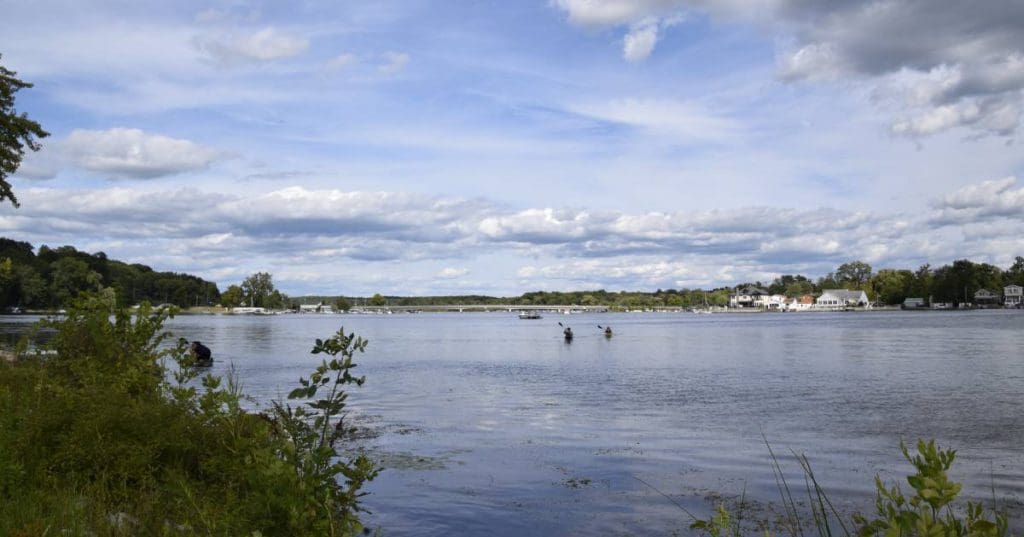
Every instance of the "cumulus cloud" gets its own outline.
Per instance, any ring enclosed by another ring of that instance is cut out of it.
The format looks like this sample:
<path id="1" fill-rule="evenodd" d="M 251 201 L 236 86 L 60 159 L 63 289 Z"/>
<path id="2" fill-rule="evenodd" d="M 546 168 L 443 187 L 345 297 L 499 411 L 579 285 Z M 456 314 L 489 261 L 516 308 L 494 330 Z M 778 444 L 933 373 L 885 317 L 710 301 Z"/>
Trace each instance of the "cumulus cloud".
<path id="1" fill-rule="evenodd" d="M 1024 187 L 1017 187 L 1017 178 L 1012 176 L 1003 179 L 988 181 L 968 186 L 946 195 L 931 204 L 935 212 L 931 217 L 930 222 L 937 225 L 957 225 L 984 222 L 996 219 L 1013 219 L 1019 224 L 1024 223 Z"/>
<path id="2" fill-rule="evenodd" d="M 103 131 L 75 129 L 60 145 L 59 150 L 67 163 L 103 175 L 125 178 L 153 178 L 204 169 L 222 156 L 221 152 L 186 140 L 146 133 L 139 129 L 123 128 L 114 128 Z"/>
<path id="3" fill-rule="evenodd" d="M 217 64 L 228 66 L 251 62 L 267 62 L 296 56 L 306 51 L 310 45 L 308 39 L 283 33 L 272 27 L 267 27 L 254 32 L 243 34 L 207 35 L 196 38 L 194 42 L 198 49 Z"/>
<path id="4" fill-rule="evenodd" d="M 730 0 L 555 0 L 554 5 L 565 12 L 572 24 L 596 27 L 626 27 L 624 57 L 631 62 L 647 58 L 657 43 L 658 25 L 693 11 L 765 27 L 779 36 L 779 76 L 789 82 L 844 79 L 865 81 L 885 91 L 893 82 L 913 78 L 917 91 L 899 103 L 900 109 L 911 107 L 911 112 L 893 121 L 892 133 L 917 138 L 956 128 L 967 128 L 985 134 L 1008 136 L 1015 133 L 1020 124 L 1024 85 L 1024 4 L 1016 0 L 994 0 L 982 6 L 958 0 L 884 0 L 868 2 L 820 0 L 764 0 L 745 2 Z"/>
<path id="5" fill-rule="evenodd" d="M 827 208 L 807 209 L 760 207 L 680 213 L 630 213 L 581 209 L 532 208 L 514 211 L 495 203 L 395 192 L 352 192 L 291 187 L 264 193 L 213 194 L 193 189 L 143 191 L 121 188 L 75 191 L 35 187 L 18 192 L 24 204 L 18 211 L 0 207 L 0 226 L 22 240 L 71 243 L 139 244 L 181 263 L 203 263 L 212 273 L 237 266 L 239 259 L 269 260 L 294 272 L 331 274 L 339 262 L 404 267 L 392 277 L 405 282 L 421 262 L 418 277 L 464 286 L 476 260 L 502 258 L 509 262 L 507 278 L 518 280 L 522 286 L 636 288 L 726 285 L 795 271 L 817 276 L 848 260 L 861 259 L 874 265 L 902 267 L 972 255 L 981 261 L 1020 242 L 1024 227 L 1024 189 L 1013 177 L 970 185 L 933 201 L 932 215 L 869 214 Z M 502 276 L 488 268 L 489 280 Z M 426 279 L 416 288 L 431 288 Z"/>

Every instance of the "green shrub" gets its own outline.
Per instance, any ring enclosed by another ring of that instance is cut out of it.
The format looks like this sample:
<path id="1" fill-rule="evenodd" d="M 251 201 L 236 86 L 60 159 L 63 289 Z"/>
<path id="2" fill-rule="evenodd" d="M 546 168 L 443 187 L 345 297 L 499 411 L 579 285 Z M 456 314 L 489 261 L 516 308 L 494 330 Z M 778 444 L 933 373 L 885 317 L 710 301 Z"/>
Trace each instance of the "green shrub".
<path id="1" fill-rule="evenodd" d="M 931 441 L 918 440 L 917 454 L 912 456 L 905 444 L 901 443 L 902 454 L 915 468 L 915 473 L 906 478 L 914 493 L 908 499 L 897 484 L 888 489 L 879 477 L 875 476 L 876 494 L 874 519 L 856 513 L 850 517 L 854 533 L 859 537 L 881 536 L 893 537 L 1004 537 L 1008 532 L 1008 518 L 1006 513 L 996 511 L 989 516 L 981 504 L 967 501 L 965 507 L 959 509 L 954 503 L 962 488 L 961 484 L 951 480 L 947 473 L 955 460 L 956 450 L 942 450 Z M 781 525 L 784 532 L 794 537 L 803 536 L 805 527 L 821 536 L 831 536 L 835 530 L 848 537 L 852 534 L 841 515 L 833 506 L 818 483 L 806 457 L 796 455 L 804 474 L 810 509 L 810 521 L 801 516 L 777 459 L 772 452 L 773 467 L 786 513 Z M 707 533 L 713 537 L 738 537 L 745 532 L 738 517 L 734 517 L 720 504 L 711 518 L 694 520 L 690 527 Z"/>
<path id="2" fill-rule="evenodd" d="M 314 347 L 314 353 L 342 354 L 314 371 L 313 380 L 332 389 L 329 398 L 307 402 L 294 410 L 276 403 L 270 416 L 243 411 L 237 382 L 208 375 L 200 377 L 182 343 L 168 348 L 162 326 L 173 311 L 144 306 L 134 315 L 119 309 L 111 316 L 110 302 L 89 296 L 69 306 L 66 318 L 42 324 L 57 333 L 42 352 L 24 352 L 14 364 L 0 363 L 0 535 L 352 535 L 363 529 L 358 520 L 360 488 L 377 474 L 374 465 L 363 457 L 340 461 L 334 444 L 341 436 L 346 384 L 363 384 L 350 375 L 353 350 L 363 351 L 366 342 L 341 332 Z M 313 397 L 305 378 L 302 395 Z M 338 374 L 326 383 L 328 372 Z"/>

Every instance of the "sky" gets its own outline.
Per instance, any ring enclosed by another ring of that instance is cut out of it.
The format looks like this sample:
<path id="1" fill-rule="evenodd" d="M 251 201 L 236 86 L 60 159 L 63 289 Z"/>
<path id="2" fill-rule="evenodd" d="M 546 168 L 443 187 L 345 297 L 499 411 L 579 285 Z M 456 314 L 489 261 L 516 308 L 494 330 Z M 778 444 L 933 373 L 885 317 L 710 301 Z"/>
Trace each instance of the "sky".
<path id="1" fill-rule="evenodd" d="M 724 286 L 796 273 L 821 277 L 845 261 L 862 260 L 876 268 L 909 268 L 967 258 L 1006 267 L 1024 251 L 1024 150 L 1019 139 L 1024 101 L 1024 3 L 1019 0 L 580 0 L 176 1 L 0 0 L 0 63 L 36 86 L 18 93 L 16 106 L 52 133 L 10 180 L 22 207 L 0 206 L 0 235 L 41 245 L 62 245 L 215 280 L 223 289 L 256 271 L 272 272 L 276 286 L 288 294 L 402 295 L 467 294 L 515 295 L 531 290 L 644 290 Z"/>

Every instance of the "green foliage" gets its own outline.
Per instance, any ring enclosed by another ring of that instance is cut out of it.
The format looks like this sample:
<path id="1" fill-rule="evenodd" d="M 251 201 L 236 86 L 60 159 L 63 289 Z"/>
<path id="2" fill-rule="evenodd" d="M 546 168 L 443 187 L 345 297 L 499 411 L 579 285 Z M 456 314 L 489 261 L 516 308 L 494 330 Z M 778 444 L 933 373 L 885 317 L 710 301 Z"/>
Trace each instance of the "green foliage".
<path id="1" fill-rule="evenodd" d="M 37 140 L 49 136 L 38 123 L 32 120 L 24 113 L 19 114 L 15 108 L 15 94 L 19 91 L 34 86 L 17 78 L 17 73 L 9 70 L 0 65 L 0 202 L 7 199 L 16 207 L 20 206 L 7 179 L 8 175 L 15 173 L 20 165 L 26 148 L 37 152 L 40 148 Z"/>
<path id="2" fill-rule="evenodd" d="M 1008 529 L 1007 514 L 996 512 L 990 518 L 981 504 L 968 501 L 964 511 L 958 512 L 953 503 L 961 491 L 962 485 L 951 480 L 947 473 L 955 460 L 956 450 L 941 450 L 931 441 L 918 440 L 917 454 L 911 456 L 906 445 L 900 443 L 904 456 L 915 468 L 916 473 L 906 478 L 913 491 L 913 496 L 906 498 L 897 484 L 888 489 L 879 477 L 875 478 L 877 494 L 875 518 L 869 519 L 861 515 L 854 515 L 854 521 L 859 525 L 858 536 L 916 536 L 997 537 L 1006 536 Z"/>
<path id="3" fill-rule="evenodd" d="M 806 457 L 794 454 L 804 474 L 810 518 L 809 522 L 793 497 L 776 457 L 772 452 L 773 470 L 785 510 L 783 532 L 793 537 L 802 536 L 807 526 L 820 536 L 830 536 L 841 531 L 844 536 L 871 537 L 1005 537 L 1008 533 L 1008 516 L 1002 512 L 987 513 L 981 504 L 969 501 L 961 510 L 954 503 L 963 487 L 947 476 L 956 456 L 955 450 L 942 450 L 932 441 L 918 440 L 917 454 L 911 455 L 906 445 L 901 442 L 901 452 L 916 472 L 906 478 L 914 493 L 908 499 L 897 484 L 888 489 L 880 477 L 876 476 L 875 518 L 869 518 L 861 514 L 852 514 L 853 531 L 847 527 L 843 516 L 836 510 L 819 484 Z M 716 537 L 737 537 L 744 534 L 741 518 L 732 516 L 725 506 L 719 504 L 711 518 L 694 520 L 690 527 Z"/>
<path id="4" fill-rule="evenodd" d="M 271 417 L 244 412 L 240 404 L 243 396 L 234 379 L 201 374 L 192 365 L 184 339 L 169 347 L 161 325 L 174 313 L 172 307 L 154 310 L 144 303 L 135 315 L 113 307 L 112 297 L 89 296 L 70 303 L 65 319 L 47 321 L 40 327 L 57 333 L 41 352 L 27 352 L 22 344 L 20 360 L 12 364 L 0 361 L 0 535 L 351 535 L 359 532 L 359 488 L 377 473 L 371 462 L 361 457 L 345 462 L 339 461 L 334 442 L 342 436 L 336 427 L 346 398 L 341 386 L 357 382 L 348 373 L 354 366 L 350 357 L 327 363 L 340 368 L 328 399 L 308 405 L 312 410 Z M 365 348 L 365 342 L 350 335 L 351 347 Z M 318 343 L 322 353 L 339 348 Z"/>
<path id="5" fill-rule="evenodd" d="M 244 294 L 241 287 L 237 285 L 230 285 L 225 292 L 221 293 L 221 304 L 226 307 L 236 307 L 243 304 Z"/>
<path id="6" fill-rule="evenodd" d="M 872 273 L 872 267 L 868 264 L 861 261 L 852 261 L 840 265 L 835 272 L 835 279 L 842 285 L 858 288 L 867 283 L 871 277 Z"/>
<path id="7" fill-rule="evenodd" d="M 357 366 L 353 361 L 355 353 L 365 351 L 368 342 L 353 334 L 346 335 L 343 328 L 326 340 L 318 339 L 311 353 L 328 355 L 308 378 L 300 378 L 301 387 L 289 393 L 288 399 L 311 399 L 323 388 L 330 393 L 297 408 L 275 402 L 274 411 L 277 422 L 291 440 L 293 448 L 284 453 L 284 459 L 295 468 L 296 474 L 301 476 L 306 493 L 314 500 L 311 506 L 316 514 L 314 519 L 323 522 L 316 528 L 324 535 L 350 535 L 361 529 L 357 516 L 359 491 L 364 484 L 374 478 L 378 472 L 372 461 L 361 454 L 347 461 L 335 461 L 337 454 L 335 443 L 355 430 L 344 427 L 347 394 L 343 389 L 345 385 L 362 386 L 366 377 L 355 377 L 350 372 Z M 338 487 L 337 481 L 339 477 L 345 478 L 345 487 Z"/>
<path id="8" fill-rule="evenodd" d="M 58 307 L 81 292 L 109 288 L 113 290 L 119 304 L 137 304 L 143 301 L 172 304 L 182 307 L 213 303 L 221 296 L 215 284 L 190 275 L 155 271 L 148 266 L 136 264 L 131 265 L 107 258 L 103 251 L 92 254 L 81 252 L 70 246 L 55 248 L 41 246 L 37 256 L 29 243 L 0 238 L 0 260 L 11 259 L 12 276 L 8 282 L 0 282 L 0 308 L 16 306 L 27 308 Z"/>
<path id="9" fill-rule="evenodd" d="M 271 274 L 264 272 L 258 272 L 251 275 L 244 280 L 240 286 L 242 291 L 243 297 L 242 304 L 253 307 L 272 307 L 269 302 L 272 295 L 276 291 L 273 283 Z"/>
<path id="10" fill-rule="evenodd" d="M 388 303 L 387 299 L 379 293 L 376 293 L 370 298 L 368 302 L 370 306 L 378 306 L 376 307 L 386 306 Z"/>
<path id="11" fill-rule="evenodd" d="M 343 297 L 338 297 L 333 304 L 335 311 L 342 311 L 346 312 L 350 310 L 352 306 L 351 302 Z"/>

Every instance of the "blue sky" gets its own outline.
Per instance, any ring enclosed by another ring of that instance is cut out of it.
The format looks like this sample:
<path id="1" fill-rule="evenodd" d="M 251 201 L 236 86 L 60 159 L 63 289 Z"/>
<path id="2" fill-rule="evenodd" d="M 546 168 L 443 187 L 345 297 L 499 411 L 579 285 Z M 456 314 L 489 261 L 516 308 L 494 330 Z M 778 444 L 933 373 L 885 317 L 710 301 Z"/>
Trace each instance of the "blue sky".
<path id="1" fill-rule="evenodd" d="M 13 181 L 22 208 L 0 207 L 0 234 L 36 244 L 69 245 L 161 269 L 195 273 L 226 286 L 257 270 L 271 271 L 285 293 L 516 294 L 537 289 L 642 289 L 727 285 L 797 272 L 818 276 L 847 260 L 862 259 L 879 268 L 944 263 L 963 256 L 1005 266 L 1024 251 L 1024 154 L 1018 142 L 1024 87 L 1024 5 L 1017 1 L 638 0 L 404 1 L 386 2 L 6 2 L 0 28 L 2 63 L 36 86 L 19 94 L 18 105 L 52 132 L 41 152 L 28 157 Z"/>

